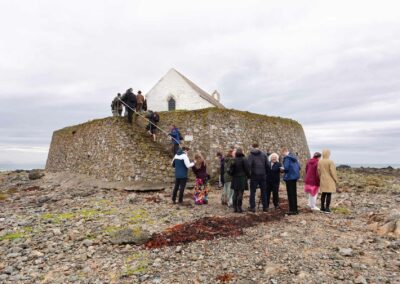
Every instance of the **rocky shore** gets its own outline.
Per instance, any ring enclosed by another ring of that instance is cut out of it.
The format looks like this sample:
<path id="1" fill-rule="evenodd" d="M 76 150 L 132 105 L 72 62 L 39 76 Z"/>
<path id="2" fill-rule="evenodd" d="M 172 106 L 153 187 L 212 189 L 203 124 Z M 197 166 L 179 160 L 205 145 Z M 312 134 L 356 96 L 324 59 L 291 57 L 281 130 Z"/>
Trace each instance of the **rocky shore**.
<path id="1" fill-rule="evenodd" d="M 298 195 L 301 212 L 296 216 L 286 216 L 280 211 L 235 214 L 220 204 L 220 190 L 212 187 L 209 206 L 194 206 L 191 197 L 191 189 L 186 190 L 185 203 L 180 206 L 172 204 L 170 200 L 171 189 L 168 185 L 149 192 L 136 192 L 128 184 L 105 182 L 86 177 L 64 173 L 46 173 L 42 171 L 0 172 L 0 283 L 400 283 L 400 169 L 339 169 L 339 192 L 333 195 L 333 214 L 328 214 L 312 212 L 306 208 L 306 201 L 301 182 L 298 187 Z M 282 183 L 280 192 L 284 208 L 286 196 L 285 188 Z M 247 206 L 248 192 L 244 199 Z"/>

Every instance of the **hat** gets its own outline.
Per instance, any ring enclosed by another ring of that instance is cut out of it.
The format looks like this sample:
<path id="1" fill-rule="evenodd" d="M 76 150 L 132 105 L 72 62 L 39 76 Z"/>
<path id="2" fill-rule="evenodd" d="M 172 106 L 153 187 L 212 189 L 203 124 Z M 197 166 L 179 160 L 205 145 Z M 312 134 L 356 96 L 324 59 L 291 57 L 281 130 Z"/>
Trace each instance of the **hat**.
<path id="1" fill-rule="evenodd" d="M 320 158 L 321 157 L 321 153 L 317 152 L 315 152 L 313 156 L 315 158 Z"/>

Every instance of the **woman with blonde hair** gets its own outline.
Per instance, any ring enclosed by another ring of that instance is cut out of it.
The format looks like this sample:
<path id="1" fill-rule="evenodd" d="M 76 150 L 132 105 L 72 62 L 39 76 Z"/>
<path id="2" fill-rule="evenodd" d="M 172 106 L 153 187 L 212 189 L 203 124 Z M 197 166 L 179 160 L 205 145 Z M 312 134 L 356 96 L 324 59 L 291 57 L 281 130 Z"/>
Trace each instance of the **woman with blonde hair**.
<path id="1" fill-rule="evenodd" d="M 322 159 L 318 163 L 318 171 L 320 182 L 320 192 L 322 193 L 321 198 L 321 208 L 320 210 L 326 213 L 331 213 L 330 209 L 331 197 L 332 193 L 336 192 L 336 185 L 338 181 L 336 170 L 336 167 L 332 160 L 330 160 L 330 150 L 324 149 L 322 152 Z"/>
<path id="2" fill-rule="evenodd" d="M 196 153 L 194 157 L 194 165 L 192 168 L 192 170 L 196 177 L 196 179 L 194 191 L 194 197 L 195 204 L 199 205 L 208 203 L 208 193 L 209 189 L 208 184 L 208 177 L 206 163 L 204 159 L 200 153 Z"/>

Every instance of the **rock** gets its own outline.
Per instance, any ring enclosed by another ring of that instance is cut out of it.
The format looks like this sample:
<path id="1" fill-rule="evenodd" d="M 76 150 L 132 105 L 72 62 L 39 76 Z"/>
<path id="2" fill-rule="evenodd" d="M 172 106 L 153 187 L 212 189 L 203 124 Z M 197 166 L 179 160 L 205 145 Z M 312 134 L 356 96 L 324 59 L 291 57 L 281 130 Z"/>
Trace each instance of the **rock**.
<path id="1" fill-rule="evenodd" d="M 391 221 L 378 228 L 377 233 L 382 236 L 386 235 L 391 232 L 393 232 L 396 228 L 396 223 L 395 221 Z"/>
<path id="2" fill-rule="evenodd" d="M 53 230 L 53 234 L 57 236 L 57 235 L 61 235 L 62 233 L 60 229 L 61 228 L 56 228 L 54 229 Z"/>
<path id="3" fill-rule="evenodd" d="M 145 243 L 149 240 L 151 236 L 149 232 L 140 228 L 137 228 L 133 229 L 123 229 L 115 233 L 110 241 L 114 244 L 122 245 L 123 244 L 130 244 L 141 245 Z"/>
<path id="4" fill-rule="evenodd" d="M 282 237 L 288 237 L 288 233 L 286 232 L 284 232 L 279 235 Z"/>
<path id="5" fill-rule="evenodd" d="M 366 284 L 368 283 L 364 277 L 360 275 L 353 281 L 357 284 Z"/>
<path id="6" fill-rule="evenodd" d="M 136 185 L 124 188 L 125 191 L 142 192 L 148 192 L 161 191 L 165 190 L 165 185 L 161 184 L 146 184 L 140 185 Z"/>
<path id="7" fill-rule="evenodd" d="M 339 253 L 343 256 L 352 256 L 353 254 L 353 250 L 350 248 L 339 248 Z"/>
<path id="8" fill-rule="evenodd" d="M 182 251 L 182 246 L 177 246 L 175 252 L 177 253 L 181 253 Z"/>
<path id="9" fill-rule="evenodd" d="M 43 253 L 39 251 L 35 250 L 33 251 L 29 254 L 33 257 L 40 257 L 44 256 L 44 253 Z"/>
<path id="10" fill-rule="evenodd" d="M 85 239 L 82 243 L 84 246 L 89 247 L 93 245 L 93 241 L 88 239 Z"/>
<path id="11" fill-rule="evenodd" d="M 41 206 L 46 203 L 52 200 L 51 199 L 49 196 L 39 196 L 41 197 L 37 198 L 36 203 L 40 206 Z"/>
<path id="12" fill-rule="evenodd" d="M 379 227 L 379 223 L 378 222 L 374 222 L 370 224 L 367 226 L 368 229 L 375 232 L 377 231 Z"/>
<path id="13" fill-rule="evenodd" d="M 12 274 L 14 271 L 15 270 L 14 267 L 10 266 L 7 266 L 4 270 L 5 273 L 8 274 Z"/>
<path id="14" fill-rule="evenodd" d="M 400 220 L 396 222 L 396 227 L 394 231 L 394 233 L 395 235 L 400 237 Z"/>
<path id="15" fill-rule="evenodd" d="M 19 253 L 10 253 L 8 254 L 7 254 L 6 258 L 15 258 L 21 256 L 21 254 Z"/>
<path id="16" fill-rule="evenodd" d="M 308 223 L 304 220 L 303 220 L 299 223 L 303 226 L 307 224 Z"/>
<path id="17" fill-rule="evenodd" d="M 45 174 L 40 170 L 31 170 L 29 173 L 28 178 L 31 180 L 36 180 L 42 178 Z"/>
<path id="18" fill-rule="evenodd" d="M 283 266 L 275 264 L 271 264 L 266 267 L 264 272 L 265 272 L 266 275 L 271 276 L 276 275 L 282 272 L 283 272 L 284 269 Z"/>
<path id="19" fill-rule="evenodd" d="M 133 204 L 139 201 L 138 200 L 138 199 L 136 194 L 134 193 L 131 194 L 127 197 L 128 203 Z"/>
<path id="20" fill-rule="evenodd" d="M 351 166 L 343 164 L 342 166 L 342 164 L 336 167 L 338 169 L 351 169 Z"/>
<path id="21" fill-rule="evenodd" d="M 385 222 L 396 221 L 400 220 L 400 211 L 399 211 L 395 209 L 391 211 L 389 215 L 385 218 Z"/>

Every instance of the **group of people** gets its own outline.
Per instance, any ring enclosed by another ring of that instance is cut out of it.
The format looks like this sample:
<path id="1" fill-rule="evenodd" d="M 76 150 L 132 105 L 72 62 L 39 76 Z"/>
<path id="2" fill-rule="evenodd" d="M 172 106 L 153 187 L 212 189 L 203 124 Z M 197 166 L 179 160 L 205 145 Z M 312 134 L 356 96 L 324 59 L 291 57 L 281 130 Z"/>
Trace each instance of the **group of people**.
<path id="1" fill-rule="evenodd" d="M 140 90 L 135 94 L 133 93 L 133 89 L 129 88 L 122 96 L 119 92 L 116 97 L 112 100 L 111 107 L 112 112 L 113 116 L 122 116 L 123 108 L 125 108 L 125 116 L 127 116 L 128 123 L 132 123 L 133 115 L 135 112 L 139 114 L 146 112 L 145 117 L 149 122 L 146 128 L 148 132 L 152 137 L 154 142 L 156 139 L 156 134 L 157 124 L 160 119 L 159 113 L 148 110 L 147 101 L 145 97 Z"/>
<path id="2" fill-rule="evenodd" d="M 334 163 L 330 158 L 330 150 L 324 149 L 322 152 L 322 160 L 321 157 L 321 153 L 318 152 L 314 153 L 313 158 L 307 161 L 306 170 L 306 174 L 304 182 L 305 184 L 305 191 L 308 195 L 308 205 L 312 210 L 321 211 L 327 213 L 331 212 L 330 208 L 331 198 L 332 193 L 336 192 L 336 187 L 338 180 L 336 171 L 336 167 Z M 319 209 L 316 204 L 317 200 L 318 192 L 321 192 L 321 206 Z"/>
<path id="3" fill-rule="evenodd" d="M 133 89 L 129 88 L 122 96 L 119 92 L 116 97 L 112 100 L 111 107 L 112 112 L 114 116 L 122 116 L 123 109 L 125 106 L 125 113 L 128 117 L 128 122 L 132 122 L 133 113 L 136 112 L 140 113 L 147 110 L 147 101 L 140 90 L 135 94 L 133 93 Z"/>
<path id="4" fill-rule="evenodd" d="M 221 203 L 233 209 L 233 212 L 243 213 L 243 195 L 245 190 L 250 189 L 249 204 L 249 211 L 256 212 L 256 190 L 260 187 L 262 208 L 263 212 L 268 212 L 272 194 L 272 202 L 275 210 L 280 210 L 279 197 L 279 188 L 282 174 L 286 186 L 289 208 L 287 215 L 298 215 L 297 192 L 297 184 L 301 174 L 301 166 L 296 154 L 292 153 L 286 147 L 282 147 L 280 153 L 283 157 L 281 163 L 277 153 L 265 153 L 260 150 L 258 144 L 254 143 L 248 157 L 244 154 L 242 148 L 233 146 L 227 152 L 225 156 L 219 151 L 216 156 L 220 159 L 221 179 L 223 186 L 223 191 L 221 195 Z M 173 149 L 174 153 L 172 164 L 175 169 L 175 184 L 172 196 L 172 200 L 175 205 L 178 193 L 178 203 L 182 203 L 189 169 L 191 168 L 196 177 L 195 187 L 193 197 L 195 204 L 207 204 L 209 190 L 207 168 L 204 158 L 198 152 L 194 157 L 194 162 L 190 162 L 188 155 L 190 149 L 186 147 L 179 148 L 180 133 L 176 127 L 172 126 L 170 136 L 176 138 Z M 336 191 L 337 178 L 335 165 L 329 158 L 330 150 L 324 150 L 320 161 L 321 153 L 315 153 L 311 159 L 307 161 L 305 172 L 305 191 L 308 195 L 309 207 L 313 210 L 319 210 L 330 213 L 331 194 Z M 322 191 L 321 202 L 321 209 L 316 207 L 316 199 L 319 191 Z"/>

